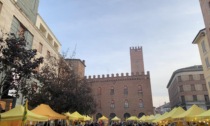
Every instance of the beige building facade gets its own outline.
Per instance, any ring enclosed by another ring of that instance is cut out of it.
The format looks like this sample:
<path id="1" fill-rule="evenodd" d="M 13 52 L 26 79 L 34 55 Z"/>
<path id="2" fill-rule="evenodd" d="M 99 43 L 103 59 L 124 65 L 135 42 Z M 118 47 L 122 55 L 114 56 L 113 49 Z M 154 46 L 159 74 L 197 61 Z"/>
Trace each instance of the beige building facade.
<path id="1" fill-rule="evenodd" d="M 203 69 L 201 65 L 195 65 L 197 66 L 193 66 L 180 69 L 174 71 L 169 81 L 167 86 L 169 95 L 170 104 L 172 108 L 179 106 L 183 107 L 186 110 L 192 106 L 194 104 L 195 104 L 202 108 L 206 110 L 210 108 L 208 92 L 206 87 L 206 83 L 203 72 Z"/>
<path id="2" fill-rule="evenodd" d="M 200 55 L 200 56 L 202 63 L 204 71 L 204 75 L 206 80 L 207 90 L 208 88 L 208 93 L 210 96 L 210 0 L 199 0 L 200 2 L 200 6 L 202 11 L 205 27 L 205 29 L 200 30 L 196 36 L 192 43 L 195 44 L 197 44 L 199 49 Z"/>
<path id="3" fill-rule="evenodd" d="M 46 60 L 46 58 L 50 56 L 56 58 L 54 59 L 58 59 L 60 55 L 61 44 L 60 43 L 47 25 L 38 13 L 38 10 L 39 0 L 27 1 L 29 0 L 0 0 L 0 30 L 4 33 L 14 33 L 17 37 L 21 34 L 23 34 L 27 42 L 26 46 L 27 46 L 28 49 L 37 49 L 37 57 L 41 57 L 40 56 L 44 57 L 44 63 Z M 23 102 L 23 98 L 21 97 L 17 100 L 16 104 L 22 104 Z M 8 100 L 6 100 L 10 102 L 12 101 Z"/>
<path id="4" fill-rule="evenodd" d="M 208 94 L 210 94 L 210 47 L 208 41 L 207 32 L 206 34 L 206 29 L 201 29 L 198 33 L 194 39 L 192 43 L 195 44 L 197 44 L 199 51 L 202 64 L 205 78 L 206 82 L 206 85 L 208 90 Z"/>

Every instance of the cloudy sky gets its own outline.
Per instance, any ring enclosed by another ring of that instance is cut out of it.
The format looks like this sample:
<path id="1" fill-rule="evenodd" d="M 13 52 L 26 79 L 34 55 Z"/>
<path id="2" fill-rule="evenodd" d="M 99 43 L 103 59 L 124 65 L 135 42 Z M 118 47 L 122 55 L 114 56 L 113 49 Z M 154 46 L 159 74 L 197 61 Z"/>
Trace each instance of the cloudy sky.
<path id="1" fill-rule="evenodd" d="M 145 70 L 150 72 L 153 99 L 153 103 L 155 107 L 169 101 L 168 97 L 167 84 L 173 72 L 180 68 L 201 64 L 197 45 L 191 44 L 194 38 L 200 29 L 204 28 L 204 24 L 199 2 L 199 0 L 40 0 L 39 9 L 39 13 L 54 33 L 62 45 L 61 53 L 68 51 L 69 57 L 73 56 L 73 57 L 86 61 L 86 76 L 95 75 L 123 73 L 130 72 L 130 60 L 129 47 L 142 46 L 143 48 Z M 76 55 L 72 55 L 74 51 Z"/>

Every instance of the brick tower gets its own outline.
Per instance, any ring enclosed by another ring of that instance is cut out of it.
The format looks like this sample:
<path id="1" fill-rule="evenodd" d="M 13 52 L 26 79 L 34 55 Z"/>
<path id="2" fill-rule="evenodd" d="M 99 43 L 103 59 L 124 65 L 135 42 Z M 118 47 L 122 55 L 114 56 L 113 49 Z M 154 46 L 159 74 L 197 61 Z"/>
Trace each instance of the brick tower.
<path id="1" fill-rule="evenodd" d="M 142 73 L 144 73 L 144 67 L 143 58 L 143 54 L 142 47 L 130 47 L 130 54 L 131 68 L 131 72 L 133 73 L 137 73 L 137 72 L 141 74 Z"/>

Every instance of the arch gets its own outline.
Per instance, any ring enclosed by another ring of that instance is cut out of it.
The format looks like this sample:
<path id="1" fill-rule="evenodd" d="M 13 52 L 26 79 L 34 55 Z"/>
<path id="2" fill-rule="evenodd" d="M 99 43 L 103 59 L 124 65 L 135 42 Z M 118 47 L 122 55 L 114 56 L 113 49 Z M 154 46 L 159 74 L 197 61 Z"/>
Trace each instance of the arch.
<path id="1" fill-rule="evenodd" d="M 146 114 L 142 112 L 141 111 L 138 115 L 139 118 L 143 116 L 144 115 Z"/>
<path id="2" fill-rule="evenodd" d="M 117 115 L 114 113 L 110 113 L 109 118 L 111 119 L 115 117 Z"/>
<path id="3" fill-rule="evenodd" d="M 123 115 L 124 119 L 130 118 L 129 117 L 131 116 L 130 113 L 124 113 L 124 117 Z"/>
<path id="4" fill-rule="evenodd" d="M 98 120 L 101 116 L 102 118 L 102 114 L 101 113 L 97 113 L 96 116 L 96 120 Z"/>

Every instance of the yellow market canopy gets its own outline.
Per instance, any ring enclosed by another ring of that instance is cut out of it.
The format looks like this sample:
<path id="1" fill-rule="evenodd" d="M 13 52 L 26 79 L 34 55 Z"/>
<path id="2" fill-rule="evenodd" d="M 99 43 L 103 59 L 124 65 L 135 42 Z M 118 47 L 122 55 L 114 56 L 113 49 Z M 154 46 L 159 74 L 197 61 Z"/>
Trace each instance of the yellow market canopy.
<path id="1" fill-rule="evenodd" d="M 64 115 L 68 117 L 69 120 L 78 120 L 78 118 L 74 116 L 73 116 L 68 112 L 64 113 Z"/>
<path id="2" fill-rule="evenodd" d="M 100 120 L 98 121 L 102 120 L 102 121 L 106 120 L 107 122 L 108 118 L 104 116 L 103 116 L 97 120 Z"/>
<path id="3" fill-rule="evenodd" d="M 144 122 L 149 122 L 156 116 L 153 115 L 148 116 L 147 118 L 145 118 Z"/>
<path id="4" fill-rule="evenodd" d="M 23 119 L 24 111 L 24 107 L 20 105 L 21 106 L 18 106 L 6 112 L 0 114 L 1 118 L 0 117 L 0 121 L 10 121 L 21 120 Z M 36 114 L 28 110 L 27 111 L 26 120 L 31 121 L 48 121 L 48 117 Z"/>
<path id="5" fill-rule="evenodd" d="M 147 122 L 151 122 L 155 120 L 156 119 L 162 115 L 159 114 L 157 114 L 151 118 L 147 119 Z"/>
<path id="6" fill-rule="evenodd" d="M 174 117 L 172 117 L 176 119 L 180 118 L 184 118 L 185 120 L 189 120 L 190 118 L 194 118 L 195 116 L 200 114 L 204 112 L 205 110 L 201 108 L 196 105 L 191 106 L 186 112 L 185 112 L 181 114 Z"/>
<path id="7" fill-rule="evenodd" d="M 162 117 L 155 121 L 158 121 L 156 122 L 163 121 L 170 121 L 172 118 L 173 117 L 177 116 L 185 112 L 185 110 L 181 107 L 177 107 L 179 108 L 175 108 L 172 110 L 166 115 Z"/>
<path id="8" fill-rule="evenodd" d="M 110 120 L 114 121 L 120 121 L 121 119 L 119 117 L 116 116 Z"/>
<path id="9" fill-rule="evenodd" d="M 139 119 L 135 116 L 132 116 L 128 118 L 127 117 L 126 121 L 137 121 Z"/>
<path id="10" fill-rule="evenodd" d="M 206 118 L 210 118 L 210 110 L 209 110 L 207 111 L 206 111 L 202 113 L 195 116 L 195 117 L 205 119 Z"/>
<path id="11" fill-rule="evenodd" d="M 75 120 L 84 120 L 84 116 L 83 116 L 79 113 L 76 111 L 74 113 L 70 114 L 72 117 L 76 117 L 77 119 Z"/>
<path id="12" fill-rule="evenodd" d="M 185 110 L 181 107 L 179 107 L 175 110 L 177 111 L 171 112 L 169 115 L 170 120 L 171 119 L 185 112 Z"/>
<path id="13" fill-rule="evenodd" d="M 146 120 L 150 117 L 148 116 L 143 115 L 140 119 L 137 119 L 141 122 L 146 122 Z"/>
<path id="14" fill-rule="evenodd" d="M 139 117 L 139 121 L 141 121 L 145 120 L 146 116 L 144 114 L 140 119 Z"/>
<path id="15" fill-rule="evenodd" d="M 66 116 L 60 114 L 51 109 L 49 105 L 43 104 L 41 104 L 32 110 L 31 111 L 35 113 L 41 115 L 49 117 L 47 118 L 52 120 L 55 119 L 66 119 Z"/>
<path id="16" fill-rule="evenodd" d="M 154 120 L 151 122 L 154 122 L 155 123 L 160 121 L 162 117 L 163 119 L 168 113 L 169 112 L 165 112 L 165 113 Z"/>
<path id="17" fill-rule="evenodd" d="M 84 121 L 91 121 L 93 119 L 87 115 L 85 115 L 87 116 L 83 115 L 84 119 Z"/>

